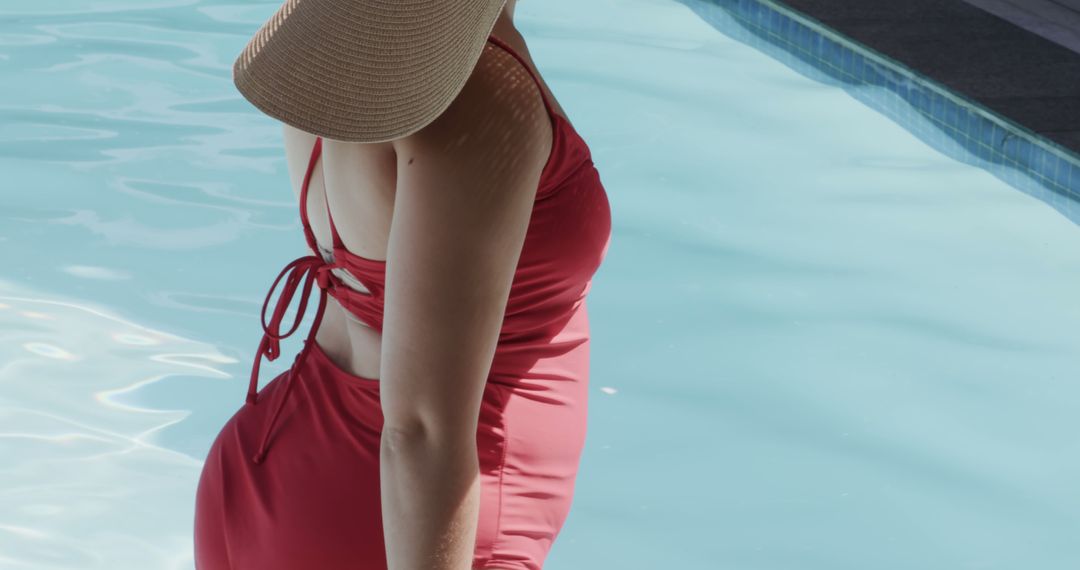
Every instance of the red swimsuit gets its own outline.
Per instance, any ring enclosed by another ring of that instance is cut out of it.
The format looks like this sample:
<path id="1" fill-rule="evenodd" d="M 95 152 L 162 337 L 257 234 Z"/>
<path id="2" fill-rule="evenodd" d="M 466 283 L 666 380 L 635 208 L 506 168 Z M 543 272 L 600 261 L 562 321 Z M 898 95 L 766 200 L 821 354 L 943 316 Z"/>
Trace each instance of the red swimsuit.
<path id="1" fill-rule="evenodd" d="M 335 364 L 314 340 L 329 294 L 359 319 L 381 332 L 385 262 L 354 255 L 343 246 L 331 218 L 332 259 L 322 258 L 306 214 L 308 184 L 321 152 L 321 137 L 314 145 L 301 192 L 301 219 L 308 245 L 315 253 L 290 262 L 274 283 L 263 306 L 263 334 L 252 370 L 247 401 L 226 423 L 210 448 L 198 485 L 195 512 L 195 566 L 200 570 L 385 570 L 386 561 L 381 522 L 379 452 L 382 416 L 379 404 L 379 380 L 353 375 Z M 551 154 L 543 170 L 481 406 L 477 436 L 481 476 L 481 500 L 473 567 L 539 570 L 570 509 L 579 459 L 585 441 L 590 340 L 585 296 L 610 244 L 611 221 L 607 197 L 585 142 L 540 91 L 554 130 Z M 312 327 L 291 368 L 272 379 L 256 394 L 260 360 L 280 357 L 279 340 L 292 334 L 300 325 L 313 284 L 319 286 L 319 303 Z M 286 332 L 280 331 L 284 314 L 300 284 L 304 285 L 294 321 Z M 370 291 L 353 290 L 329 270 L 343 267 Z M 514 56 L 540 84 L 522 58 L 497 37 L 488 40 Z M 282 291 L 268 323 L 265 316 L 271 296 L 283 279 Z"/>

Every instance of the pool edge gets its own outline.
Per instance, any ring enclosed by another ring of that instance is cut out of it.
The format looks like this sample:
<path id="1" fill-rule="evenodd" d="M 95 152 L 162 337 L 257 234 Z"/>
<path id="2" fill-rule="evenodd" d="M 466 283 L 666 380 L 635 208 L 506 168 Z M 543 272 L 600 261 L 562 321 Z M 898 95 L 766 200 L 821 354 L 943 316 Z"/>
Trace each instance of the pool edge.
<path id="1" fill-rule="evenodd" d="M 826 83 L 837 84 L 862 103 L 879 112 L 947 156 L 986 170 L 1004 182 L 1050 205 L 1075 223 L 1080 224 L 1080 155 L 900 62 L 777 0 L 679 0 L 720 31 L 765 53 L 803 75 Z M 925 120 L 913 121 L 903 115 L 910 112 L 918 113 Z M 857 89 L 865 86 L 884 88 L 875 90 Z M 903 100 L 900 104 L 888 94 Z"/>

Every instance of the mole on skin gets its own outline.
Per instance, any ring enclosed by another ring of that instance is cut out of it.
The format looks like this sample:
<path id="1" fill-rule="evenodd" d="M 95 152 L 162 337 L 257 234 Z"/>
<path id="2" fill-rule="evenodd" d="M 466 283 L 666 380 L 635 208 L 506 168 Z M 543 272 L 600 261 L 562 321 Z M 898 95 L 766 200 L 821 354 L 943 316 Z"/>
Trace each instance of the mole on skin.
<path id="1" fill-rule="evenodd" d="M 412 164 L 414 159 L 415 158 L 410 158 L 408 162 L 408 164 Z"/>

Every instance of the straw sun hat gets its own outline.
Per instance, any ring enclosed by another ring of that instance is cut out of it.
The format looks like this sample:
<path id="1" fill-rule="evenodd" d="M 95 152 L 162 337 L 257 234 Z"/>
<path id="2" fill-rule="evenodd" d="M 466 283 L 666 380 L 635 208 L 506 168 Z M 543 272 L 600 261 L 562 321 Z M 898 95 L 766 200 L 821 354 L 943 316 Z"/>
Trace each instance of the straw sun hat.
<path id="1" fill-rule="evenodd" d="M 385 142 L 414 133 L 438 117 L 460 92 L 475 66 L 506 0 L 289 0 L 253 35 L 233 65 L 233 82 L 244 97 L 263 112 L 294 127 L 325 138 L 350 142 Z"/>

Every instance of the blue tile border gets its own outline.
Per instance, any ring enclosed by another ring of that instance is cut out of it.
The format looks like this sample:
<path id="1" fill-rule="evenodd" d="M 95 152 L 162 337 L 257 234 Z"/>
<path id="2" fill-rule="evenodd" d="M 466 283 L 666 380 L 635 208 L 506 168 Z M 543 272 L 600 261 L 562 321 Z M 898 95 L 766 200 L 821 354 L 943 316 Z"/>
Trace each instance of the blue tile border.
<path id="1" fill-rule="evenodd" d="M 882 113 L 939 151 L 962 162 L 983 168 L 1008 184 L 1045 202 L 1074 222 L 1080 225 L 1080 156 L 1065 148 L 953 91 L 898 62 L 774 0 L 680 0 L 718 30 L 771 56 L 803 75 L 824 83 L 840 86 L 866 105 Z"/>

